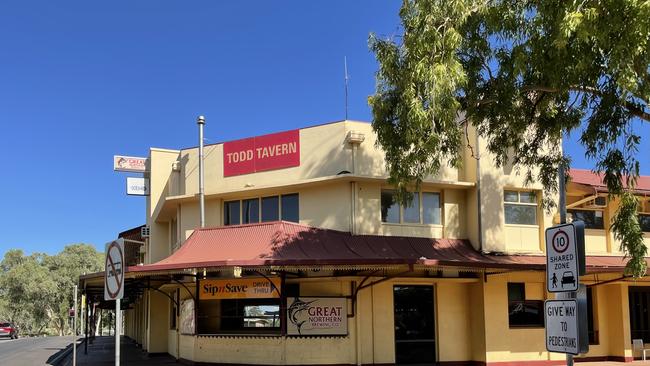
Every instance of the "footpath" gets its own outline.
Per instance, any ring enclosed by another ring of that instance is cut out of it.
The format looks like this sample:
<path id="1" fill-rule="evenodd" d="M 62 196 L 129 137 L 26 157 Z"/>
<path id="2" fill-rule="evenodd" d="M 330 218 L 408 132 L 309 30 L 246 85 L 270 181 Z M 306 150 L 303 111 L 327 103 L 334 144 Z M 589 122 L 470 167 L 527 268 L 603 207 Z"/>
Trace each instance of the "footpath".
<path id="1" fill-rule="evenodd" d="M 80 344 L 77 348 L 77 366 L 115 366 L 115 338 L 111 336 L 98 337 L 88 343 L 87 354 L 84 354 L 84 345 Z M 150 356 L 129 339 L 122 336 L 120 346 L 120 351 L 121 355 L 120 360 L 121 365 L 137 366 L 160 365 L 179 365 L 174 358 L 168 355 L 160 355 Z M 60 364 L 60 366 L 71 366 L 73 361 L 72 354 L 70 354 L 65 361 Z"/>

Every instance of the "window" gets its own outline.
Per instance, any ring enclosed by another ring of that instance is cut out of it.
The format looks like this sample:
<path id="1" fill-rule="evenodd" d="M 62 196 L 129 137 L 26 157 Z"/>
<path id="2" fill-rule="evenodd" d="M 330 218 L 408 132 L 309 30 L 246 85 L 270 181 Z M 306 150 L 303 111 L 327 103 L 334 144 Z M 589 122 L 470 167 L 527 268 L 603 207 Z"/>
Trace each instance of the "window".
<path id="1" fill-rule="evenodd" d="M 277 221 L 281 218 L 286 221 L 299 222 L 299 196 L 297 192 L 292 194 L 266 197 L 224 202 L 224 225 L 236 225 L 241 223 L 245 224 L 262 222 Z"/>
<path id="2" fill-rule="evenodd" d="M 231 201 L 227 202 L 224 202 L 224 225 L 236 225 L 240 224 L 240 201 Z"/>
<path id="3" fill-rule="evenodd" d="M 381 190 L 381 221 L 387 223 L 399 223 L 432 224 L 441 225 L 441 214 L 440 193 L 430 192 L 413 192 L 413 199 L 408 206 L 401 206 L 396 202 L 395 195 L 395 191 L 391 190 Z"/>
<path id="4" fill-rule="evenodd" d="M 504 191 L 504 202 L 505 224 L 526 225 L 537 225 L 537 198 L 535 192 L 511 191 Z"/>
<path id="5" fill-rule="evenodd" d="M 259 222 L 259 198 L 253 199 L 242 200 L 242 223 L 246 224 L 249 223 L 255 223 Z"/>
<path id="6" fill-rule="evenodd" d="M 395 195 L 394 191 L 382 190 L 381 193 L 381 218 L 382 222 L 393 223 L 400 223 L 400 210 L 399 206 L 395 200 Z"/>
<path id="7" fill-rule="evenodd" d="M 281 195 L 281 215 L 283 221 L 298 222 L 299 220 L 299 205 L 298 194 L 291 194 L 287 195 Z"/>
<path id="8" fill-rule="evenodd" d="M 586 210 L 574 209 L 570 209 L 566 211 L 571 215 L 573 221 L 583 221 L 586 229 L 604 229 L 603 211 L 599 210 Z"/>
<path id="9" fill-rule="evenodd" d="M 199 308 L 199 334 L 240 333 L 246 333 L 250 332 L 259 333 L 278 333 L 280 329 L 280 299 L 230 299 L 228 300 L 201 300 Z"/>
<path id="10" fill-rule="evenodd" d="M 639 224 L 643 232 L 650 232 L 650 214 L 639 214 L 638 217 Z"/>
<path id="11" fill-rule="evenodd" d="M 588 334 L 589 344 L 594 345 L 599 344 L 598 331 L 596 324 L 596 321 L 594 309 L 594 304 L 595 294 L 592 287 L 587 287 L 587 302 Z"/>
<path id="12" fill-rule="evenodd" d="M 634 286 L 628 287 L 628 291 L 630 322 L 631 339 L 643 339 L 644 343 L 650 343 L 650 314 L 648 311 L 648 304 L 650 304 L 650 287 Z"/>
<path id="13" fill-rule="evenodd" d="M 279 211 L 279 200 L 278 196 L 273 196 L 271 197 L 266 197 L 262 198 L 262 222 L 274 221 L 278 221 L 279 217 L 278 215 Z"/>
<path id="14" fill-rule="evenodd" d="M 171 296 L 175 299 L 174 300 L 173 302 L 170 298 L 170 327 L 168 327 L 172 330 L 176 330 L 177 328 L 177 315 L 178 311 L 177 309 L 176 302 L 175 301 L 178 301 L 178 291 L 175 291 Z"/>
<path id="15" fill-rule="evenodd" d="M 522 327 L 544 327 L 544 303 L 540 300 L 526 300 L 525 295 L 525 283 L 508 283 L 508 303 L 509 325 L 511 328 Z"/>

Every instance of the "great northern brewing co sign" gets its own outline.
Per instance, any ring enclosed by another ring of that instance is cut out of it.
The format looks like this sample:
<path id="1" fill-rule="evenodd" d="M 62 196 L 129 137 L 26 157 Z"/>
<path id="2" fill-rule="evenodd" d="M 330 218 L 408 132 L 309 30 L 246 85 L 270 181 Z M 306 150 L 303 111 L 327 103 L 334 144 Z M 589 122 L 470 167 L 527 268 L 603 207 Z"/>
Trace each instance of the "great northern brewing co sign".
<path id="1" fill-rule="evenodd" d="M 298 166 L 300 165 L 300 145 L 299 130 L 288 131 L 227 142 L 223 143 L 223 161 L 224 177 L 233 176 L 252 173 Z"/>
<path id="2" fill-rule="evenodd" d="M 346 298 L 337 297 L 331 298 L 300 297 L 288 299 L 287 314 L 287 334 L 292 335 L 347 335 L 348 331 L 347 326 L 347 302 Z"/>

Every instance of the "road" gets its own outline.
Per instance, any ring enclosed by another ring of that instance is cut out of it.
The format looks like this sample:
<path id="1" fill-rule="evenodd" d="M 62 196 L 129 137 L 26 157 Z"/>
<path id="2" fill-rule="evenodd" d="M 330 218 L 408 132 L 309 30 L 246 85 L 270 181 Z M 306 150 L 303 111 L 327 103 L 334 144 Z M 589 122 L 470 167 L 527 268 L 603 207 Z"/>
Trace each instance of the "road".
<path id="1" fill-rule="evenodd" d="M 0 339 L 0 363 L 4 366 L 21 366 L 44 365 L 51 365 L 47 362 L 70 344 L 72 340 L 70 336 L 65 337 L 48 337 L 26 338 L 20 338 L 16 340 L 10 340 L 4 338 Z"/>

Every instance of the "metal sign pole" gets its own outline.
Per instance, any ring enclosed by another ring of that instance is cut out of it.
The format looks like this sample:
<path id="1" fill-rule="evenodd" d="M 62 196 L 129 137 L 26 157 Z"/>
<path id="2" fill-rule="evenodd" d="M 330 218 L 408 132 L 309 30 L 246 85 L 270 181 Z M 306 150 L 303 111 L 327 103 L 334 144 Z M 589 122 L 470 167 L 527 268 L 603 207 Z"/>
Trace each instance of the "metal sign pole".
<path id="1" fill-rule="evenodd" d="M 566 210 L 566 194 L 565 181 L 566 179 L 564 166 L 560 165 L 558 173 L 559 185 L 559 202 L 560 220 L 560 224 L 565 224 L 566 222 L 567 211 Z M 573 355 L 566 353 L 566 362 L 567 366 L 574 366 Z M 572 297 L 567 292 L 566 296 L 561 296 L 564 298 L 568 298 Z"/>
<path id="2" fill-rule="evenodd" d="M 76 330 L 77 308 L 77 285 L 74 285 L 74 298 L 73 309 L 74 309 L 73 326 L 73 366 L 76 366 L 76 347 L 77 337 Z"/>
<path id="3" fill-rule="evenodd" d="M 120 348 L 121 318 L 121 312 L 120 308 L 121 304 L 121 299 L 116 299 L 115 310 L 115 323 L 116 321 L 115 328 L 115 365 L 118 366 L 120 365 Z"/>

